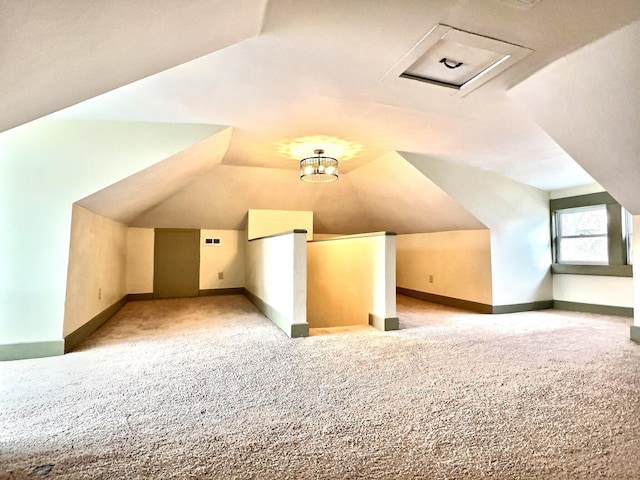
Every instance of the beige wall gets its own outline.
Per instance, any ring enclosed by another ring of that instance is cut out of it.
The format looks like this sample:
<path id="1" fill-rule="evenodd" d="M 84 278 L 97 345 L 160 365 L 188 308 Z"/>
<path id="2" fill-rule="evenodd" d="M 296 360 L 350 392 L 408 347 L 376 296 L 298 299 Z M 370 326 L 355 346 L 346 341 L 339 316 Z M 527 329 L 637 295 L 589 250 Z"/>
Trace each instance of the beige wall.
<path id="1" fill-rule="evenodd" d="M 395 288 L 395 236 L 387 236 L 382 233 L 370 236 L 358 235 L 308 243 L 307 249 L 307 318 L 311 328 L 331 327 L 369 324 L 369 313 L 382 318 L 396 317 Z"/>
<path id="2" fill-rule="evenodd" d="M 154 229 L 146 228 L 127 228 L 127 293 L 153 293 L 154 254 Z"/>
<path id="3" fill-rule="evenodd" d="M 405 288 L 458 299 L 492 305 L 491 242 L 489 230 L 458 231 L 401 235 L 397 236 L 397 286 Z"/>
<path id="4" fill-rule="evenodd" d="M 345 236 L 345 234 L 324 234 L 314 233 L 313 238 L 314 241 L 323 240 L 329 239 L 342 236 Z"/>
<path id="5" fill-rule="evenodd" d="M 98 314 L 122 298 L 127 293 L 126 274 L 127 226 L 93 213 L 75 204 L 72 211 L 71 236 L 63 332 L 65 336 L 82 326 Z"/>
<path id="6" fill-rule="evenodd" d="M 200 289 L 210 289 L 243 287 L 245 283 L 244 248 L 246 242 L 244 231 L 228 230 L 206 230 L 202 229 L 200 235 Z M 205 244 L 205 238 L 215 238 L 220 239 L 220 244 Z M 218 278 L 222 272 L 223 279 Z"/>
<path id="7" fill-rule="evenodd" d="M 249 240 L 266 236 L 272 235 L 297 229 L 303 229 L 307 231 L 307 240 L 313 240 L 313 212 L 309 211 L 276 210 L 248 209 L 247 231 Z"/>
<path id="8" fill-rule="evenodd" d="M 279 314 L 271 318 L 283 331 L 290 335 L 292 324 L 306 324 L 307 320 L 306 310 L 307 288 L 306 236 L 301 233 L 292 233 L 268 238 L 247 241 L 245 248 L 245 288 Z"/>
<path id="9" fill-rule="evenodd" d="M 245 274 L 244 259 L 245 232 L 232 230 L 200 230 L 200 272 L 199 289 L 232 288 L 243 287 Z M 153 293 L 154 251 L 154 228 L 129 228 L 127 234 L 127 293 Z M 205 245 L 205 238 L 219 238 L 222 242 L 217 245 Z M 219 272 L 223 272 L 223 279 L 218 278 Z"/>

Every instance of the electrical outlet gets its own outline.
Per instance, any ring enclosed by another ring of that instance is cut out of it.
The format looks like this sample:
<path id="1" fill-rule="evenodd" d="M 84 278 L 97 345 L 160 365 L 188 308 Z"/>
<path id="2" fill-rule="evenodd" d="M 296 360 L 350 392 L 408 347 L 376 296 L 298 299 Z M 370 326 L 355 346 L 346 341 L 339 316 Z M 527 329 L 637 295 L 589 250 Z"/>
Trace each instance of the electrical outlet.
<path id="1" fill-rule="evenodd" d="M 218 272 L 218 279 L 224 279 L 224 272 Z"/>
<path id="2" fill-rule="evenodd" d="M 431 275 L 429 277 L 429 283 L 434 283 L 434 277 L 435 276 Z"/>

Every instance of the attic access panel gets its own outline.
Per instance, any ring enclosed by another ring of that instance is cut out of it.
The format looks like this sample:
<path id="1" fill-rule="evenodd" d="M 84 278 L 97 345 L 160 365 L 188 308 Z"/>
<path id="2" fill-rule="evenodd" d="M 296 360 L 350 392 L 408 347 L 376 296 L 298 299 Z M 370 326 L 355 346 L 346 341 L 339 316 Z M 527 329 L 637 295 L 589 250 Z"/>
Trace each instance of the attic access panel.
<path id="1" fill-rule="evenodd" d="M 532 50 L 495 39 L 462 31 L 446 25 L 437 25 L 429 32 L 382 77 L 400 78 L 421 81 L 441 88 L 445 88 L 455 95 L 464 96 L 482 85 L 518 61 L 530 54 Z"/>

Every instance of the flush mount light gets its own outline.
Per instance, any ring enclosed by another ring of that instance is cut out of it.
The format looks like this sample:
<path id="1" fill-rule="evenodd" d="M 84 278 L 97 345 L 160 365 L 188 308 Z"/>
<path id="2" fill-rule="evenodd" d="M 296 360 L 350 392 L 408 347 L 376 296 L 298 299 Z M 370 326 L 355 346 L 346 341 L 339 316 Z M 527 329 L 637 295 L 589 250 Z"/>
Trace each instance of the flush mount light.
<path id="1" fill-rule="evenodd" d="M 300 161 L 300 179 L 305 182 L 314 183 L 323 183 L 332 182 L 338 179 L 338 160 L 332 157 L 324 156 L 324 149 L 314 149 L 315 156 L 305 158 Z"/>

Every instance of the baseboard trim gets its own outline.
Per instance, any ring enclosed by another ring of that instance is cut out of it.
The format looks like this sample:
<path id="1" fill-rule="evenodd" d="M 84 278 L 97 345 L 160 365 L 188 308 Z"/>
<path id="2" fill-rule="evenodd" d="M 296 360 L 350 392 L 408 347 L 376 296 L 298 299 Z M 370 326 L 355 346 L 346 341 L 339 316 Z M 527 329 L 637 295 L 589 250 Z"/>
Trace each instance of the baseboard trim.
<path id="1" fill-rule="evenodd" d="M 309 327 L 308 323 L 291 324 L 287 318 L 270 305 L 247 289 L 245 287 L 243 290 L 244 295 L 270 320 L 279 328 L 291 338 L 305 337 L 309 336 Z"/>
<path id="2" fill-rule="evenodd" d="M 4 344 L 0 346 L 0 361 L 8 361 L 47 357 L 63 355 L 65 353 L 64 346 L 64 340 L 57 340 L 53 341 L 31 342 L 24 343 Z"/>
<path id="3" fill-rule="evenodd" d="M 396 292 L 399 294 L 426 301 L 445 305 L 484 314 L 488 314 L 493 313 L 493 307 L 492 305 L 444 296 L 410 289 L 402 287 L 396 287 Z"/>
<path id="4" fill-rule="evenodd" d="M 402 287 L 396 287 L 396 293 L 426 301 L 440 304 L 471 311 L 484 314 L 503 314 L 548 309 L 553 308 L 554 302 L 551 300 L 539 301 L 519 304 L 501 305 L 497 306 L 471 301 L 414 290 Z"/>
<path id="5" fill-rule="evenodd" d="M 127 295 L 127 301 L 144 301 L 153 300 L 153 293 L 131 293 Z"/>
<path id="6" fill-rule="evenodd" d="M 225 288 L 207 289 L 203 289 L 199 290 L 199 296 L 206 296 L 229 295 L 240 295 L 244 294 L 244 287 L 234 287 L 232 288 Z"/>
<path id="7" fill-rule="evenodd" d="M 68 353 L 71 351 L 84 341 L 94 332 L 106 322 L 126 304 L 130 295 L 126 295 L 106 309 L 95 316 L 85 324 L 64 337 L 64 353 Z"/>
<path id="8" fill-rule="evenodd" d="M 300 338 L 309 336 L 309 323 L 301 323 L 299 324 L 292 324 L 290 327 L 290 338 Z"/>
<path id="9" fill-rule="evenodd" d="M 630 327 L 630 339 L 636 343 L 640 343 L 640 326 L 638 326 L 634 325 Z"/>
<path id="10" fill-rule="evenodd" d="M 503 305 L 493 306 L 492 314 L 500 314 L 517 313 L 521 312 L 541 310 L 552 309 L 554 304 L 553 300 L 546 300 L 544 301 L 539 301 L 519 304 Z"/>
<path id="11" fill-rule="evenodd" d="M 380 330 L 385 331 L 390 331 L 399 330 L 399 317 L 383 317 L 373 314 L 369 314 L 369 324 L 374 327 Z"/>
<path id="12" fill-rule="evenodd" d="M 552 308 L 560 310 L 581 312 L 625 317 L 629 317 L 633 318 L 634 314 L 634 311 L 632 307 L 625 307 L 602 305 L 555 300 L 554 300 Z"/>

